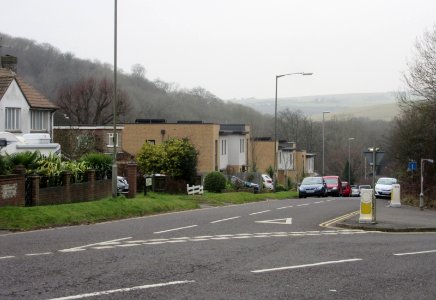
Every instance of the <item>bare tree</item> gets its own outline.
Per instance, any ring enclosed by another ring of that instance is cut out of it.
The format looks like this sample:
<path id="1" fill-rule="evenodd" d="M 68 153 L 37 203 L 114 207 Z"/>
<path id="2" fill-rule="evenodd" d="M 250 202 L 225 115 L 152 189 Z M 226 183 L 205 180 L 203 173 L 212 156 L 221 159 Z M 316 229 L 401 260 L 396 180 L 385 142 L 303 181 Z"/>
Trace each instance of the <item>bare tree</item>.
<path id="1" fill-rule="evenodd" d="M 100 80 L 90 77 L 79 81 L 74 84 L 66 86 L 62 88 L 57 99 L 57 104 L 60 108 L 62 112 L 68 115 L 73 124 L 82 125 L 106 125 L 113 122 L 113 111 L 112 107 L 113 95 L 113 83 L 105 78 Z M 126 116 L 129 111 L 129 103 L 127 93 L 118 88 L 117 103 L 117 121 Z"/>

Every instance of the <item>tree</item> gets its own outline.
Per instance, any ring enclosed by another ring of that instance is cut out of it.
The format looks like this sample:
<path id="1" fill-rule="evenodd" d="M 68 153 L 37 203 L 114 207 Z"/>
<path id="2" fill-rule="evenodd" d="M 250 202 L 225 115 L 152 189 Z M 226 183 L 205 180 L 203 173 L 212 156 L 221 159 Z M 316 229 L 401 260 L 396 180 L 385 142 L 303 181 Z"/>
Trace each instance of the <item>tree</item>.
<path id="1" fill-rule="evenodd" d="M 73 84 L 65 86 L 60 90 L 57 100 L 57 104 L 62 112 L 66 114 L 73 124 L 82 125 L 105 125 L 113 123 L 113 83 L 105 78 L 98 80 L 93 77 L 80 80 Z M 117 89 L 117 122 L 128 114 L 130 107 L 127 93 L 120 89 Z"/>
<path id="2" fill-rule="evenodd" d="M 188 181 L 196 174 L 198 152 L 188 139 L 180 139 L 172 138 L 160 144 L 155 145 L 145 142 L 138 154 L 136 159 L 140 170 L 145 174 L 149 174 L 162 173 L 174 177 L 182 178 Z"/>

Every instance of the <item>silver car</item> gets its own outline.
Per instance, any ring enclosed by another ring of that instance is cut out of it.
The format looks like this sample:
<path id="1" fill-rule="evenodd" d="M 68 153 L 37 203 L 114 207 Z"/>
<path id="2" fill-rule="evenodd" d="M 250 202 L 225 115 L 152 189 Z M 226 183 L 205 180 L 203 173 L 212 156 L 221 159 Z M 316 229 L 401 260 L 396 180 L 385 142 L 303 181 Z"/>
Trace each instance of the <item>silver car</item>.
<path id="1" fill-rule="evenodd" d="M 127 181 L 124 177 L 120 176 L 117 176 L 117 186 L 118 194 L 124 194 L 128 193 L 129 189 L 129 185 Z"/>

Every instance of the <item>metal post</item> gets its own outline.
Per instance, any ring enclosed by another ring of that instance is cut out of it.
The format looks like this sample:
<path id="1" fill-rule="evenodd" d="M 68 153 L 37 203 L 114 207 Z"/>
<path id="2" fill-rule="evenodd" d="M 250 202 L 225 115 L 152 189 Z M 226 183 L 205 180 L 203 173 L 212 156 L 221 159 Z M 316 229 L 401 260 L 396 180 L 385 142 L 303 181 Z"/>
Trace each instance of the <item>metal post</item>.
<path id="1" fill-rule="evenodd" d="M 275 106 L 274 125 L 274 165 L 273 182 L 273 186 L 274 192 L 276 191 L 277 181 L 277 149 L 278 151 L 277 146 L 277 99 L 278 81 L 279 75 L 276 75 L 275 82 Z"/>
<path id="2" fill-rule="evenodd" d="M 112 197 L 117 197 L 117 160 L 116 156 L 117 152 L 117 128 L 116 124 L 117 120 L 117 90 L 117 0 L 114 0 L 115 7 L 114 8 L 114 75 L 113 98 L 113 148 L 112 171 Z"/>
<path id="3" fill-rule="evenodd" d="M 351 140 L 354 140 L 354 138 L 348 138 L 348 161 L 349 165 L 348 176 L 348 181 L 351 186 L 351 165 L 350 148 L 350 144 Z"/>
<path id="4" fill-rule="evenodd" d="M 324 169 L 325 149 L 325 139 L 324 130 L 325 114 L 327 113 L 331 113 L 328 111 L 323 111 L 322 128 L 322 176 L 326 175 L 325 174 Z"/>
<path id="5" fill-rule="evenodd" d="M 421 159 L 421 187 L 419 199 L 419 205 L 421 212 L 424 208 L 424 202 L 423 185 L 423 180 L 424 182 L 423 173 L 424 163 L 424 159 Z"/>
<path id="6" fill-rule="evenodd" d="M 373 199 L 372 197 L 373 203 L 372 202 L 373 210 L 373 223 L 376 223 L 376 202 L 375 191 L 375 187 L 376 163 L 376 152 L 377 150 L 374 144 L 373 151 L 373 176 L 372 180 L 373 194 Z"/>

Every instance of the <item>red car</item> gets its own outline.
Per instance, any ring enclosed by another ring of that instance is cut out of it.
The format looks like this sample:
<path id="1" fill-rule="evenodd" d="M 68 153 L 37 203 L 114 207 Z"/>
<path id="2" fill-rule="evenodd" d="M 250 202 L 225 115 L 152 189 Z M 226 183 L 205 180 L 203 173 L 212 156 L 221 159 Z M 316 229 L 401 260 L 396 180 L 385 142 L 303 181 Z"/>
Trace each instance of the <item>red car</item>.
<path id="1" fill-rule="evenodd" d="M 327 187 L 327 191 L 328 195 L 337 196 L 342 196 L 342 185 L 341 180 L 339 176 L 325 176 L 323 177 L 326 183 Z"/>
<path id="2" fill-rule="evenodd" d="M 342 184 L 342 196 L 346 197 L 350 197 L 351 195 L 351 190 L 352 192 L 351 185 L 347 182 L 343 181 Z"/>

